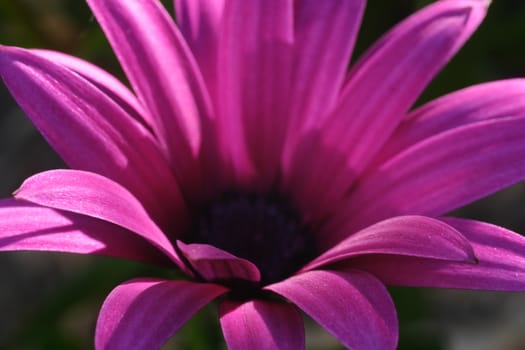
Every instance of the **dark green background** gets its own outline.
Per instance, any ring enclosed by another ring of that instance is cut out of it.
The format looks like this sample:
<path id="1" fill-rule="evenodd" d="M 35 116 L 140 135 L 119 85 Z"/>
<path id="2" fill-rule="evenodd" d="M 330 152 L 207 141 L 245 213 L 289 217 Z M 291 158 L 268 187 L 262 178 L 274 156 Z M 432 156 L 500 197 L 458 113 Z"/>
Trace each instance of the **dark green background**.
<path id="1" fill-rule="evenodd" d="M 152 267 L 105 258 L 42 253 L 1 253 L 0 261 L 0 349 L 91 349 L 94 325 L 98 310 L 108 292 L 121 281 L 137 276 L 155 276 L 167 273 Z M 499 293 L 391 288 L 400 318 L 400 349 L 490 349 L 513 350 L 525 349 L 525 337 L 520 330 L 525 329 L 525 295 L 517 293 Z M 92 61 L 122 78 L 122 73 L 99 27 L 82 0 L 0 0 L 0 43 L 25 47 L 38 47 L 64 51 Z M 468 43 L 428 88 L 419 103 L 472 84 L 512 77 L 525 77 L 525 0 L 495 0 L 484 23 Z M 6 197 L 27 177 L 39 171 L 63 166 L 61 161 L 46 144 L 16 106 L 2 84 L 0 91 L 0 195 Z M 525 187 L 517 185 L 500 193 L 461 210 L 459 214 L 496 223 L 520 232 L 525 232 Z M 368 5 L 356 50 L 357 56 L 385 31 L 406 16 L 431 1 L 387 0 L 371 0 Z M 206 349 L 224 348 L 217 322 L 215 307 L 205 307 L 165 348 Z M 308 347 L 312 349 L 338 349 L 342 346 L 308 320 Z M 164 1 L 171 10 L 172 3 Z"/>

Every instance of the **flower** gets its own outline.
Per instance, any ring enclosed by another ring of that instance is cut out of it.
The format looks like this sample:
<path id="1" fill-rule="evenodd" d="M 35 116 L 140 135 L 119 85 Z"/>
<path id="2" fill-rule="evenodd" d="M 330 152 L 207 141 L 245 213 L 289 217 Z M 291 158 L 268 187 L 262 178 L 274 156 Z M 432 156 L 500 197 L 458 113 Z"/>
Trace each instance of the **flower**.
<path id="1" fill-rule="evenodd" d="M 487 11 L 487 0 L 442 0 L 422 9 L 388 32 L 346 72 L 363 11 L 364 0 L 319 1 L 315 0 L 176 0 L 179 29 L 156 0 L 87 0 L 129 78 L 133 93 L 106 72 L 80 59 L 49 51 L 0 46 L 0 73 L 8 89 L 39 130 L 72 169 L 45 171 L 26 180 L 13 196 L 0 202 L 0 250 L 42 250 L 104 255 L 167 265 L 185 272 L 188 280 L 135 279 L 117 286 L 105 300 L 96 325 L 96 349 L 157 349 L 201 307 L 219 297 L 220 324 L 229 349 L 303 349 L 304 329 L 298 309 L 303 310 L 350 349 L 395 349 L 398 332 L 395 308 L 384 285 L 392 285 L 525 291 L 525 238 L 506 229 L 481 222 L 441 215 L 525 178 L 525 79 L 491 82 L 459 91 L 409 111 L 425 86 L 476 29 Z"/>

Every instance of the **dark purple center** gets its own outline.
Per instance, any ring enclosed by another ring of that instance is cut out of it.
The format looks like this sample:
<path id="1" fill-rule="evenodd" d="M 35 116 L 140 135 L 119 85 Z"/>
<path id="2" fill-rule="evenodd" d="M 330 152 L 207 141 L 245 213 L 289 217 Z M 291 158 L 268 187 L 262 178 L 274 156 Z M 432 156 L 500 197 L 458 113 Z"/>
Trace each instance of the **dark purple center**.
<path id="1" fill-rule="evenodd" d="M 263 285 L 281 280 L 293 274 L 314 256 L 314 249 L 313 238 L 309 231 L 301 222 L 298 216 L 280 199 L 250 195 L 234 195 L 228 194 L 216 201 L 210 206 L 201 211 L 201 215 L 196 221 L 194 243 L 206 243 L 222 249 L 238 257 L 246 259 L 255 264 L 260 269 Z"/>

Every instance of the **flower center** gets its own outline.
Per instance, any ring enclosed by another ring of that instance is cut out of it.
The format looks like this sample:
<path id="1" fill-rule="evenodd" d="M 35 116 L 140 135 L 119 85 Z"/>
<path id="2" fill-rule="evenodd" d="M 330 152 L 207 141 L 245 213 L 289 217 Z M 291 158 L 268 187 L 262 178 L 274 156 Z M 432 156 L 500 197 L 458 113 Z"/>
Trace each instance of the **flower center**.
<path id="1" fill-rule="evenodd" d="M 314 249 L 313 238 L 309 231 L 301 222 L 298 217 L 282 200 L 254 195 L 237 195 L 227 194 L 202 211 L 200 216 L 196 222 L 193 239 L 195 243 L 206 243 L 226 251 L 238 257 L 249 260 L 257 266 L 261 273 L 262 284 L 267 284 L 281 280 L 293 274 L 314 256 Z"/>

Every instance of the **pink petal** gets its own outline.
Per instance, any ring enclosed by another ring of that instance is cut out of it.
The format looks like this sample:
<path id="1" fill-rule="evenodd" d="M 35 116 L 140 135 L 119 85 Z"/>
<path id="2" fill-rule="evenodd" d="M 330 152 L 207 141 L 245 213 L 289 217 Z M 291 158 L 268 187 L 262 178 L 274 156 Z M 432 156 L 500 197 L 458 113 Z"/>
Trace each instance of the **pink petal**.
<path id="1" fill-rule="evenodd" d="M 31 49 L 32 53 L 49 60 L 62 65 L 68 68 L 74 72 L 80 75 L 94 85 L 110 99 L 114 101 L 130 115 L 144 126 L 148 128 L 152 128 L 151 116 L 145 112 L 134 94 L 116 78 L 107 72 L 89 62 L 79 58 L 55 51 L 36 49 Z"/>
<path id="2" fill-rule="evenodd" d="M 9 251 L 27 250 L 36 251 L 50 251 L 85 254 L 94 254 L 159 264 L 165 264 L 165 257 L 156 249 L 136 234 L 113 224 L 81 215 L 60 211 L 13 199 L 2 199 L 0 203 L 0 251 Z"/>
<path id="3" fill-rule="evenodd" d="M 163 233 L 150 218 L 138 200 L 123 187 L 109 179 L 93 173 L 74 170 L 53 170 L 37 174 L 27 179 L 15 193 L 15 198 L 24 200 L 44 206 L 84 215 L 110 222 L 136 233 L 161 250 L 182 268 L 184 265 L 180 260 L 170 242 Z"/>
<path id="4" fill-rule="evenodd" d="M 525 237 L 500 227 L 486 223 L 469 220 L 453 218 L 443 218 L 442 220 L 454 227 L 464 235 L 470 242 L 478 259 L 478 264 L 462 263 L 410 257 L 376 255 L 358 258 L 348 264 L 352 268 L 364 269 L 375 275 L 385 283 L 391 285 L 397 285 L 423 287 L 453 288 L 510 291 L 525 291 Z"/>
<path id="5" fill-rule="evenodd" d="M 265 188 L 273 181 L 277 171 L 288 118 L 288 97 L 290 92 L 293 52 L 293 14 L 294 0 L 234 0 L 226 3 L 222 19 L 218 58 L 219 71 L 216 101 L 218 108 L 222 147 L 229 155 L 237 182 L 241 184 Z"/>
<path id="6" fill-rule="evenodd" d="M 16 100 L 43 135 L 70 167 L 95 172 L 112 179 L 122 184 L 136 195 L 151 214 L 162 224 L 172 220 L 173 215 L 183 218 L 185 214 L 185 206 L 174 179 L 166 162 L 149 132 L 99 89 L 67 68 L 30 51 L 12 47 L 0 46 L 0 74 Z"/>
<path id="7" fill-rule="evenodd" d="M 387 139 L 428 83 L 459 49 L 477 28 L 485 16 L 488 5 L 486 1 L 472 0 L 446 0 L 436 2 L 411 16 L 382 37 L 374 46 L 369 49 L 349 73 L 346 85 L 341 97 L 340 106 L 335 114 L 327 140 L 344 141 L 336 147 L 341 150 L 352 151 L 349 165 L 362 169 L 365 164 Z M 349 116 L 353 122 L 348 123 Z"/>
<path id="8" fill-rule="evenodd" d="M 303 350 L 305 345 L 304 342 L 304 328 L 302 318 L 295 308 L 291 305 L 286 303 L 260 300 L 254 300 L 243 302 L 224 300 L 220 305 L 219 310 L 221 325 L 226 342 L 229 350 L 244 350 L 248 349 L 253 350 L 275 349 L 288 350 Z"/>
<path id="9" fill-rule="evenodd" d="M 439 220 L 421 216 L 403 216 L 389 219 L 373 225 L 351 235 L 324 253 L 306 266 L 303 270 L 311 269 L 339 261 L 362 255 L 375 254 L 403 255 L 466 262 L 477 262 L 474 252 L 468 241 L 455 229 Z"/>
<path id="10" fill-rule="evenodd" d="M 334 106 L 345 76 L 350 58 L 359 29 L 366 1 L 360 0 L 342 0 L 330 1 L 302 0 L 295 6 L 295 56 L 292 97 L 288 101 L 293 106 L 291 112 L 296 124 L 292 124 L 290 132 L 296 132 L 294 126 L 307 129 L 314 125 L 318 126 L 324 115 L 328 114 Z"/>
<path id="11" fill-rule="evenodd" d="M 314 198 L 308 195 L 297 202 L 314 203 L 316 208 L 326 208 L 325 213 L 333 210 L 339 200 L 392 133 L 429 82 L 463 44 L 477 27 L 485 15 L 487 6 L 486 1 L 472 0 L 445 0 L 438 1 L 409 17 L 380 39 L 358 62 L 351 70 L 335 111 L 319 134 L 310 135 L 312 142 L 318 142 L 318 146 L 304 145 L 312 150 L 306 159 L 308 163 L 301 167 L 313 170 L 308 175 L 309 181 L 295 191 L 304 197 L 305 188 L 320 188 L 324 190 Z M 299 155 L 308 152 L 299 150 Z"/>
<path id="12" fill-rule="evenodd" d="M 195 196 L 206 184 L 202 178 L 199 160 L 207 152 L 214 152 L 213 136 L 210 132 L 212 113 L 208 95 L 196 63 L 190 51 L 169 15 L 159 2 L 154 0 L 129 1 L 125 0 L 106 1 L 102 0 L 87 0 L 89 5 L 103 29 L 140 101 L 150 112 L 154 121 L 153 127 L 161 145 L 171 163 L 181 187 L 187 196 Z"/>
<path id="13" fill-rule="evenodd" d="M 313 128 L 318 127 L 334 107 L 343 82 L 361 21 L 365 3 L 363 0 L 339 1 L 302 0 L 295 5 L 295 47 L 294 72 L 291 93 L 288 99 L 290 106 L 290 124 L 286 141 L 286 158 L 290 157 L 296 143 L 308 137 L 307 133 Z M 293 170 L 299 171 L 299 165 Z M 287 169 L 290 164 L 284 164 Z M 284 159 L 288 163 L 291 159 Z"/>
<path id="14" fill-rule="evenodd" d="M 231 282 L 240 281 L 259 282 L 261 277 L 258 269 L 254 264 L 247 260 L 235 256 L 213 246 L 205 244 L 185 244 L 181 241 L 177 241 L 177 246 L 182 254 L 186 259 L 191 267 L 197 272 L 200 277 L 207 281 L 218 282 Z"/>
<path id="15" fill-rule="evenodd" d="M 209 92 L 211 96 L 215 96 L 215 91 L 217 83 L 217 66 L 218 43 L 220 31 L 220 25 L 225 4 L 225 0 L 174 0 L 175 11 L 180 29 L 186 41 L 190 47 L 198 63 Z"/>
<path id="16" fill-rule="evenodd" d="M 313 270 L 297 275 L 278 283 L 271 285 L 266 288 L 288 299 L 304 311 L 332 334 L 345 346 L 355 350 L 382 349 L 396 349 L 398 333 L 398 324 L 394 305 L 386 289 L 381 282 L 368 273 L 356 270 L 340 272 Z"/>
<path id="17" fill-rule="evenodd" d="M 485 120 L 525 116 L 525 79 L 512 79 L 492 82 L 473 86 L 447 95 L 430 102 L 410 113 L 378 155 L 374 161 L 376 167 L 385 162 L 390 158 L 412 146 L 426 139 L 461 126 Z"/>
<path id="18" fill-rule="evenodd" d="M 128 349 L 145 350 L 158 349 L 201 308 L 226 291 L 224 287 L 212 284 L 203 284 L 186 281 L 177 281 L 146 279 L 136 279 L 124 283 L 115 288 L 106 299 L 100 312 L 97 323 L 95 339 L 95 346 L 96 350 L 111 349 Z"/>
<path id="19" fill-rule="evenodd" d="M 357 227 L 360 228 L 378 220 L 397 215 L 414 214 L 437 216 L 483 197 L 519 181 L 525 178 L 525 109 L 520 116 L 512 116 L 482 121 L 458 127 L 434 136 L 416 144 L 397 155 L 364 177 L 352 193 L 348 205 L 341 207 L 340 215 L 327 224 L 327 229 L 338 233 L 333 236 L 343 236 Z M 342 228 L 335 228 L 338 220 L 345 223 Z"/>

